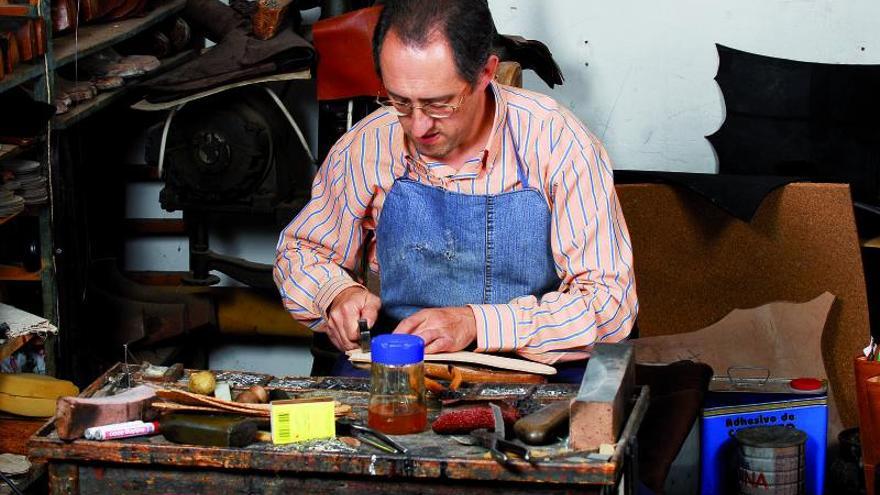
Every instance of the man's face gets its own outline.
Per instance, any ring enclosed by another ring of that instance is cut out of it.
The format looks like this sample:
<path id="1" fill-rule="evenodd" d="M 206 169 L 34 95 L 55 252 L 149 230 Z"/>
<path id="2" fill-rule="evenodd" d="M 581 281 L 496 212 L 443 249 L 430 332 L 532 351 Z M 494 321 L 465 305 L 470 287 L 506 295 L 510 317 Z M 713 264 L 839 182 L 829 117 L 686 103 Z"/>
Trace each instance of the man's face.
<path id="1" fill-rule="evenodd" d="M 402 128 L 421 154 L 433 159 L 442 160 L 456 153 L 465 140 L 472 135 L 479 126 L 479 107 L 472 92 L 484 89 L 486 85 L 479 82 L 474 89 L 458 75 L 451 49 L 441 36 L 432 36 L 423 48 L 404 45 L 393 30 L 386 35 L 380 54 L 380 60 L 383 83 L 391 98 L 397 101 L 417 105 L 432 103 L 458 104 L 461 97 L 465 96 L 458 109 L 452 116 L 442 119 L 428 117 L 421 109 L 413 110 L 410 115 L 399 117 Z"/>

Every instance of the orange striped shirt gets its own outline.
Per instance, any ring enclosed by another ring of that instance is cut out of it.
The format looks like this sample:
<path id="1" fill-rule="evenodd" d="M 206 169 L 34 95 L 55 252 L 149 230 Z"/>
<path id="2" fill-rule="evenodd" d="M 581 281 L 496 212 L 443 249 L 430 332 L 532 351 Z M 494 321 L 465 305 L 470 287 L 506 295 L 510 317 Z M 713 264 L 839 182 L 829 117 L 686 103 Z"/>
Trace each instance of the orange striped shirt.
<path id="1" fill-rule="evenodd" d="M 527 90 L 492 83 L 495 104 L 495 120 L 485 151 L 457 170 L 439 162 L 428 162 L 409 156 L 398 118 L 381 108 L 354 126 L 331 149 L 314 182 L 311 200 L 282 233 L 278 242 L 274 276 L 289 314 L 317 331 L 325 331 L 326 308 L 341 291 L 357 284 L 348 273 L 359 266 L 365 232 L 376 229 L 385 199 L 396 177 L 403 176 L 408 162 L 410 179 L 454 191 L 475 194 L 497 194 L 520 189 L 513 141 L 527 171 L 530 185 L 541 190 L 551 211 L 551 247 L 560 284 L 559 290 L 542 295 L 518 297 L 506 304 L 471 305 L 477 323 L 477 352 L 515 352 L 526 358 L 546 363 L 585 358 L 594 342 L 617 342 L 627 337 L 636 318 L 638 308 L 629 235 L 614 188 L 611 163 L 601 142 L 569 111 L 550 98 Z M 374 237 L 367 249 L 371 272 L 379 273 Z"/>

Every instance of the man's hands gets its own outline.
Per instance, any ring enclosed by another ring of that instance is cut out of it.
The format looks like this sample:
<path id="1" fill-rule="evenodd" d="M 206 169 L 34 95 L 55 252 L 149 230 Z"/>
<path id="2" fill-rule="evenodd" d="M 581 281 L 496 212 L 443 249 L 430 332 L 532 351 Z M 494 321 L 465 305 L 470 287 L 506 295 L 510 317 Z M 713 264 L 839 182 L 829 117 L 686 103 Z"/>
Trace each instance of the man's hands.
<path id="1" fill-rule="evenodd" d="M 425 342 L 425 353 L 455 352 L 465 348 L 476 339 L 476 322 L 470 307 L 460 307 L 431 308 L 418 311 L 399 323 L 393 333 L 403 333 L 421 336 Z"/>
<path id="2" fill-rule="evenodd" d="M 381 303 L 379 298 L 361 286 L 354 286 L 345 289 L 335 297 L 328 310 L 328 336 L 334 345 L 343 352 L 358 348 L 358 341 L 359 337 L 358 324 L 358 319 L 366 319 L 369 326 L 373 325 L 378 317 L 378 313 Z"/>
<path id="3" fill-rule="evenodd" d="M 400 322 L 394 332 L 421 336 L 425 342 L 425 353 L 455 352 L 464 349 L 476 339 L 476 323 L 471 308 L 465 307 L 432 308 L 420 310 Z M 354 286 L 346 289 L 339 293 L 330 305 L 328 312 L 328 336 L 335 346 L 343 352 L 358 348 L 358 319 L 366 319 L 370 327 L 376 322 L 381 303 L 379 298 L 362 287 Z"/>

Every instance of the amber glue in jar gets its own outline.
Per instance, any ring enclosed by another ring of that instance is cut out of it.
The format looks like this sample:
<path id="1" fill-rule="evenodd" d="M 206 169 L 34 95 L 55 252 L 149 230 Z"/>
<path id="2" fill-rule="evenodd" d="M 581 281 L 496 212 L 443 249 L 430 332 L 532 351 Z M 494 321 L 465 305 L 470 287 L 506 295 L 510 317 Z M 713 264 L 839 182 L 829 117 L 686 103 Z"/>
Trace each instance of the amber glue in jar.
<path id="1" fill-rule="evenodd" d="M 387 434 L 409 434 L 424 431 L 427 426 L 427 411 L 425 399 L 424 370 L 424 341 L 418 336 L 403 334 L 388 334 L 379 336 L 371 340 L 371 389 L 368 412 L 368 426 Z"/>

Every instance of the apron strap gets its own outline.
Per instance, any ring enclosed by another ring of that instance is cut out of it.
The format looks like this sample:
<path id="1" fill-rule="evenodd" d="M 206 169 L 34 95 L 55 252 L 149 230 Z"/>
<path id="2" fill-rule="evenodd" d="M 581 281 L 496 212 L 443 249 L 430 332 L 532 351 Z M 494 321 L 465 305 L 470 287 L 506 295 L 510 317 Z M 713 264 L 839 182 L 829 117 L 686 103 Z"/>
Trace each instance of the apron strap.
<path id="1" fill-rule="evenodd" d="M 511 127 L 509 115 L 505 116 L 506 126 L 510 135 L 510 141 L 512 145 L 517 165 L 517 172 L 518 178 L 522 185 L 523 190 L 529 189 L 529 182 L 528 173 L 524 167 L 520 156 L 518 143 L 514 139 L 514 134 Z"/>

